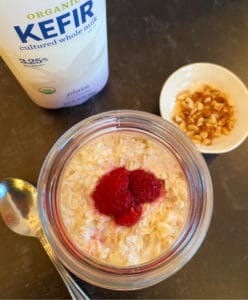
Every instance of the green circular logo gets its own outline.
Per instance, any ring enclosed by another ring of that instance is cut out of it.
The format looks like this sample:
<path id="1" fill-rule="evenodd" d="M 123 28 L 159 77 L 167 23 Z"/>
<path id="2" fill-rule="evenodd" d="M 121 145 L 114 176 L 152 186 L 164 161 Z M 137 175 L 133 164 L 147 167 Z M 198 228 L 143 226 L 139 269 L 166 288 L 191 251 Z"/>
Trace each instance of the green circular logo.
<path id="1" fill-rule="evenodd" d="M 42 87 L 44 88 L 40 88 L 39 91 L 44 94 L 51 94 L 55 93 L 56 89 L 52 87 Z"/>

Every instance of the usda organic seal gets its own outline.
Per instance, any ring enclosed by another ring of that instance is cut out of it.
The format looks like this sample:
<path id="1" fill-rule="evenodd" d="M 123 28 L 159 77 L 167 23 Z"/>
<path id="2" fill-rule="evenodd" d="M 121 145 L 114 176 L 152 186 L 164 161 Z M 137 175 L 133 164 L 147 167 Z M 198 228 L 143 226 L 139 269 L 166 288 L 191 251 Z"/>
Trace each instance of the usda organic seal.
<path id="1" fill-rule="evenodd" d="M 56 89 L 52 87 L 42 87 L 44 88 L 40 88 L 39 91 L 44 94 L 51 94 L 55 93 Z"/>

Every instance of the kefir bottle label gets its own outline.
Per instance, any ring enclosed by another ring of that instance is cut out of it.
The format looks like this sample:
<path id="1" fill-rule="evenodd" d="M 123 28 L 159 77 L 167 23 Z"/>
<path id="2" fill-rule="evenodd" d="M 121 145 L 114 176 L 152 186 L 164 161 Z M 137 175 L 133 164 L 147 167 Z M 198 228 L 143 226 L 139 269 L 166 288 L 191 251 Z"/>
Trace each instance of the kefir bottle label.
<path id="1" fill-rule="evenodd" d="M 77 105 L 82 103 L 100 91 L 106 84 L 108 77 L 108 59 L 106 13 L 106 0 L 9 0 L 0 2 L 0 54 L 4 60 L 33 101 L 40 106 L 48 108 L 57 108 Z"/>

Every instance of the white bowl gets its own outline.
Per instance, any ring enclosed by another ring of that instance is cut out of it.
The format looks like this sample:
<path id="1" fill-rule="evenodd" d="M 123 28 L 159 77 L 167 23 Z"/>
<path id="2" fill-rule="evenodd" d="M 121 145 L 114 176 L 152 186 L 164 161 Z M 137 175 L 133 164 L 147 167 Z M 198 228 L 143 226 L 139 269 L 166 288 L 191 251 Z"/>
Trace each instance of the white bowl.
<path id="1" fill-rule="evenodd" d="M 244 84 L 235 74 L 223 67 L 215 64 L 205 63 L 194 63 L 182 67 L 175 71 L 164 83 L 160 96 L 160 113 L 163 118 L 175 124 L 172 120 L 172 113 L 178 93 L 193 86 L 198 82 L 210 84 L 211 85 L 227 94 L 230 104 L 234 106 L 234 112 L 236 121 L 234 127 L 228 135 L 224 135 L 213 140 L 212 145 L 207 146 L 195 144 L 202 153 L 222 153 L 230 151 L 236 148 L 245 140 L 248 135 L 248 90 Z"/>

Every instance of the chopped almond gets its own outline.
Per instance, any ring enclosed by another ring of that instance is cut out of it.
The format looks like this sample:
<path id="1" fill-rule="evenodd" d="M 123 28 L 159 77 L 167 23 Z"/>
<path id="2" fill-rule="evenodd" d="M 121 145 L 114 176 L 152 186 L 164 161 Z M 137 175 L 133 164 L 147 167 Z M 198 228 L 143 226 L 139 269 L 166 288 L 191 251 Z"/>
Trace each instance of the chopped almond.
<path id="1" fill-rule="evenodd" d="M 172 119 L 179 127 L 183 131 L 196 143 L 206 145 L 211 145 L 214 138 L 229 134 L 229 132 L 233 129 L 235 122 L 233 106 L 229 104 L 227 97 L 223 92 L 206 84 L 202 84 L 198 89 L 192 90 L 185 90 L 178 94 L 176 98 L 176 104 L 173 112 Z"/>

